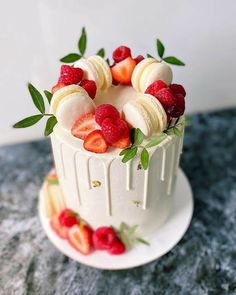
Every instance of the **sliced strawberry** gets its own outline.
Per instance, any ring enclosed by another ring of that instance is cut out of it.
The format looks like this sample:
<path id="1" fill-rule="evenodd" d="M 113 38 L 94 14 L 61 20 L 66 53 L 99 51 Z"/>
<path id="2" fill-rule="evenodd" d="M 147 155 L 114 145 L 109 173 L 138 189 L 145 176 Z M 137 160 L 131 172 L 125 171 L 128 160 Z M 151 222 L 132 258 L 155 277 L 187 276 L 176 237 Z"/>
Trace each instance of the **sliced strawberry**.
<path id="1" fill-rule="evenodd" d="M 108 253 L 112 255 L 119 255 L 125 252 L 126 248 L 124 244 L 117 238 L 112 244 L 110 248 L 108 249 Z"/>
<path id="2" fill-rule="evenodd" d="M 103 135 L 101 130 L 95 130 L 93 131 L 87 135 L 84 141 L 83 145 L 85 149 L 91 152 L 98 153 L 104 153 L 107 151 L 108 147 L 108 145 Z"/>
<path id="3" fill-rule="evenodd" d="M 59 82 L 54 86 L 53 85 L 51 92 L 52 90 L 52 94 L 53 94 L 60 89 L 66 86 L 66 84 Z"/>
<path id="4" fill-rule="evenodd" d="M 50 220 L 50 224 L 52 228 L 57 235 L 63 239 L 66 239 L 68 234 L 68 232 L 67 228 L 63 227 L 60 223 L 57 215 L 54 215 Z"/>
<path id="5" fill-rule="evenodd" d="M 135 58 L 134 59 L 136 63 L 137 64 L 143 60 L 145 58 L 141 55 L 139 55 Z"/>
<path id="6" fill-rule="evenodd" d="M 112 76 L 116 82 L 123 84 L 128 85 L 131 83 L 131 77 L 134 69 L 136 65 L 136 63 L 134 59 L 130 57 L 127 57 L 127 58 L 120 62 L 116 64 L 111 68 Z"/>
<path id="7" fill-rule="evenodd" d="M 125 46 L 120 46 L 114 50 L 113 54 L 113 58 L 116 64 L 117 63 L 118 63 L 122 61 L 128 57 L 131 57 L 131 52 L 130 48 L 129 48 Z"/>
<path id="8" fill-rule="evenodd" d="M 100 227 L 96 229 L 93 233 L 93 238 L 92 236 L 93 242 L 93 246 L 94 244 L 95 249 L 100 250 L 105 250 L 109 249 L 117 238 L 115 231 L 110 227 L 104 226 L 105 227 Z"/>
<path id="9" fill-rule="evenodd" d="M 85 89 L 89 96 L 93 99 L 95 98 L 96 93 L 97 89 L 96 84 L 93 80 L 82 80 L 80 84 L 81 87 Z"/>
<path id="10" fill-rule="evenodd" d="M 89 254 L 91 250 L 92 244 L 92 233 L 91 229 L 87 226 L 85 225 L 81 226 L 77 224 L 76 224 L 68 230 L 68 240 L 69 242 L 76 250 L 85 255 Z"/>
<path id="11" fill-rule="evenodd" d="M 79 223 L 79 221 L 78 217 L 76 213 L 70 209 L 67 208 L 60 212 L 58 219 L 61 226 L 68 227 L 72 227 L 74 225 Z"/>
<path id="12" fill-rule="evenodd" d="M 116 142 L 112 144 L 112 147 L 123 149 L 129 147 L 131 143 L 130 136 L 131 135 L 127 135 L 121 138 Z"/>
<path id="13" fill-rule="evenodd" d="M 59 80 L 58 81 L 59 83 L 63 83 L 67 85 L 75 84 L 79 83 L 82 79 L 83 75 L 83 70 L 80 68 L 75 68 L 71 66 L 67 65 L 62 65 L 61 67 L 61 71 Z"/>
<path id="14" fill-rule="evenodd" d="M 76 137 L 81 139 L 85 139 L 87 135 L 98 128 L 99 126 L 96 124 L 95 119 L 94 113 L 90 113 L 88 114 L 87 114 L 75 121 L 72 127 L 71 131 L 72 135 Z"/>

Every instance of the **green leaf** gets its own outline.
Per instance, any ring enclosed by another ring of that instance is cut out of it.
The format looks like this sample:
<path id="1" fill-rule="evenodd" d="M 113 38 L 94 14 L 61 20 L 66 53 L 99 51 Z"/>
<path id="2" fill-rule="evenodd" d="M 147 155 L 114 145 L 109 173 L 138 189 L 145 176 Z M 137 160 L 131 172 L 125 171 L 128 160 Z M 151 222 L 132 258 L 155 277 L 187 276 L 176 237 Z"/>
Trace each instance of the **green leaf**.
<path id="1" fill-rule="evenodd" d="M 165 50 L 165 48 L 162 42 L 158 39 L 157 39 L 156 43 L 158 54 L 160 57 L 161 59 L 163 57 Z"/>
<path id="2" fill-rule="evenodd" d="M 101 48 L 96 54 L 103 58 L 104 58 L 105 54 L 105 52 L 104 48 Z"/>
<path id="3" fill-rule="evenodd" d="M 143 142 L 144 136 L 144 135 L 140 129 L 139 128 L 135 128 L 134 133 L 134 143 L 135 145 L 139 145 Z"/>
<path id="4" fill-rule="evenodd" d="M 82 31 L 78 44 L 78 47 L 81 54 L 83 56 L 86 50 L 87 38 L 85 29 L 83 26 Z"/>
<path id="5" fill-rule="evenodd" d="M 43 98 L 39 91 L 30 83 L 28 83 L 28 88 L 31 96 L 34 103 L 34 104 L 41 113 L 44 113 L 45 111 L 45 107 Z"/>
<path id="6" fill-rule="evenodd" d="M 130 148 L 126 149 L 124 149 L 118 154 L 121 156 L 126 154 L 129 149 L 130 151 Z"/>
<path id="7" fill-rule="evenodd" d="M 143 148 L 142 153 L 141 151 L 141 156 L 140 158 L 143 169 L 146 170 L 148 168 L 149 164 L 149 154 L 146 148 Z"/>
<path id="8" fill-rule="evenodd" d="M 137 229 L 138 227 L 138 225 L 134 225 L 132 226 L 128 229 L 128 233 L 129 235 L 133 235 Z"/>
<path id="9" fill-rule="evenodd" d="M 47 136 L 51 134 L 55 125 L 57 124 L 57 120 L 55 116 L 51 116 L 53 117 L 50 117 L 47 121 L 44 133 L 45 136 Z"/>
<path id="10" fill-rule="evenodd" d="M 122 160 L 123 163 L 126 163 L 127 162 L 136 156 L 138 148 L 137 147 L 133 147 L 129 149 L 125 154 Z"/>
<path id="11" fill-rule="evenodd" d="M 13 125 L 13 128 L 25 128 L 31 126 L 35 124 L 42 118 L 43 118 L 43 115 L 39 114 L 40 115 L 34 115 L 26 118 L 18 122 Z"/>
<path id="12" fill-rule="evenodd" d="M 142 238 L 138 237 L 136 239 L 137 241 L 146 245 L 150 246 L 150 243 Z"/>
<path id="13" fill-rule="evenodd" d="M 61 58 L 60 61 L 66 63 L 71 63 L 76 61 L 80 59 L 81 57 L 82 56 L 76 53 L 71 53 Z"/>
<path id="14" fill-rule="evenodd" d="M 46 179 L 48 183 L 48 184 L 53 185 L 58 185 L 59 183 L 57 179 L 51 179 L 47 177 Z"/>
<path id="15" fill-rule="evenodd" d="M 49 104 L 50 104 L 53 94 L 50 92 L 46 90 L 44 90 L 44 93 L 47 98 Z"/>
<path id="16" fill-rule="evenodd" d="M 162 142 L 162 141 L 166 139 L 167 135 L 166 134 L 162 134 L 150 140 L 148 144 L 144 147 L 149 148 L 150 148 L 155 146 Z"/>
<path id="17" fill-rule="evenodd" d="M 170 57 L 166 57 L 162 59 L 167 63 L 181 66 L 185 66 L 185 63 L 173 56 L 168 56 Z"/>
<path id="18" fill-rule="evenodd" d="M 173 130 L 174 130 L 174 134 L 178 137 L 180 137 L 182 133 L 179 129 L 180 128 L 174 127 Z"/>
<path id="19" fill-rule="evenodd" d="M 175 135 L 174 130 L 174 128 L 170 127 L 172 128 L 167 129 L 166 132 L 167 135 Z"/>
<path id="20" fill-rule="evenodd" d="M 153 58 L 153 56 L 151 54 L 147 53 L 147 57 L 149 58 Z"/>
<path id="21" fill-rule="evenodd" d="M 106 61 L 110 67 L 110 61 L 108 57 L 106 60 Z"/>
<path id="22" fill-rule="evenodd" d="M 70 212 L 69 211 L 68 216 L 76 217 L 79 217 L 79 214 L 75 212 Z"/>
<path id="23" fill-rule="evenodd" d="M 120 233 L 121 232 L 125 231 L 128 227 L 124 222 L 121 222 L 119 229 Z"/>

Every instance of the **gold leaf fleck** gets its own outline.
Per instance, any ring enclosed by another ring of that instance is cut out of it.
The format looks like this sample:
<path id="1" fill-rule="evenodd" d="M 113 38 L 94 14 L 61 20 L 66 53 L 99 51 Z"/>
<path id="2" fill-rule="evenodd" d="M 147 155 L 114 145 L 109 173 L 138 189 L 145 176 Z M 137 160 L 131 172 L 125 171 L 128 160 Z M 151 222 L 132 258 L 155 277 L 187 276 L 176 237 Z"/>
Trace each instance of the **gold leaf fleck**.
<path id="1" fill-rule="evenodd" d="M 136 207 L 140 207 L 141 203 L 140 201 L 134 200 L 132 201 L 133 203 Z"/>
<path id="2" fill-rule="evenodd" d="M 93 187 L 97 187 L 101 186 L 101 182 L 97 180 L 93 181 L 92 180 L 92 185 Z"/>

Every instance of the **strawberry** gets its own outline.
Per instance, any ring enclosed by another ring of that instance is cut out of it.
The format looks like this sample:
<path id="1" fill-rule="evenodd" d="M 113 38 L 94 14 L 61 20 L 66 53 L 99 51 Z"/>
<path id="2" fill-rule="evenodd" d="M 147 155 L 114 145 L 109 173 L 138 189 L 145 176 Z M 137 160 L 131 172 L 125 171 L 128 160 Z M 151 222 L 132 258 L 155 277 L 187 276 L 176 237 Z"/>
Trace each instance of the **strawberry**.
<path id="1" fill-rule="evenodd" d="M 125 46 L 120 46 L 114 50 L 113 54 L 113 58 L 116 64 L 117 63 L 118 63 L 122 61 L 128 57 L 131 57 L 131 52 L 130 48 L 129 48 Z"/>
<path id="2" fill-rule="evenodd" d="M 70 227 L 71 227 L 76 224 L 78 224 L 79 221 L 77 217 L 77 214 L 73 211 L 69 209 L 64 209 L 59 215 L 58 220 L 59 218 L 59 222 L 61 226 Z"/>
<path id="3" fill-rule="evenodd" d="M 51 91 L 52 93 L 53 94 L 60 89 L 66 86 L 66 84 L 65 83 L 61 83 L 60 81 L 60 83 L 58 82 L 57 84 L 53 86 Z"/>
<path id="4" fill-rule="evenodd" d="M 107 151 L 108 147 L 108 145 L 105 139 L 101 130 L 95 130 L 93 131 L 87 135 L 84 141 L 83 145 L 85 149 L 91 152 L 98 153 L 104 153 Z"/>
<path id="5" fill-rule="evenodd" d="M 129 135 L 129 128 L 127 122 L 121 119 L 118 119 L 114 120 L 110 118 L 105 118 L 107 119 L 104 119 L 102 124 L 101 126 L 103 134 L 107 142 L 111 144 L 114 143 L 115 143 L 120 139 L 127 135 Z"/>
<path id="6" fill-rule="evenodd" d="M 71 129 L 71 131 L 72 135 L 76 137 L 81 139 L 85 139 L 88 134 L 92 131 L 98 128 L 99 126 L 96 124 L 94 115 L 93 113 L 89 113 L 87 114 L 75 121 Z"/>
<path id="7" fill-rule="evenodd" d="M 85 89 L 89 96 L 93 99 L 94 99 L 96 94 L 97 88 L 96 83 L 92 80 L 83 80 L 80 82 L 80 86 Z"/>
<path id="8" fill-rule="evenodd" d="M 117 238 L 115 231 L 110 227 L 109 227 L 103 226 L 105 227 L 100 227 L 93 232 L 93 237 L 92 235 L 93 243 L 95 249 L 100 250 L 105 250 L 109 249 Z"/>
<path id="9" fill-rule="evenodd" d="M 67 237 L 68 232 L 67 228 L 63 227 L 60 223 L 57 215 L 53 215 L 55 216 L 52 216 L 50 220 L 50 224 L 52 228 L 57 235 L 63 239 L 66 239 Z"/>
<path id="10" fill-rule="evenodd" d="M 98 106 L 95 112 L 95 119 L 97 123 L 101 126 L 104 119 L 109 118 L 115 119 L 119 119 L 120 118 L 120 114 L 118 110 L 113 106 L 110 104 L 103 104 L 99 106 Z"/>
<path id="11" fill-rule="evenodd" d="M 130 57 L 127 57 L 127 58 L 120 62 L 116 64 L 111 68 L 112 76 L 116 82 L 127 85 L 130 85 L 131 81 L 131 77 L 134 69 L 136 65 L 136 63 L 134 59 Z"/>
<path id="12" fill-rule="evenodd" d="M 155 81 L 150 85 L 148 87 L 145 92 L 145 93 L 150 94 L 156 97 L 156 95 L 160 89 L 161 90 L 163 88 L 167 88 L 167 85 L 161 80 L 157 80 Z"/>
<path id="13" fill-rule="evenodd" d="M 134 59 L 136 63 L 136 65 L 144 59 L 145 58 L 141 55 L 139 55 L 135 58 Z"/>
<path id="14" fill-rule="evenodd" d="M 171 84 L 169 87 L 175 95 L 181 94 L 184 98 L 186 96 L 186 92 L 183 86 L 179 84 Z"/>
<path id="15" fill-rule="evenodd" d="M 77 224 L 73 226 L 68 230 L 68 240 L 71 245 L 78 251 L 85 255 L 89 254 L 91 250 L 92 244 L 92 233 L 91 229 L 87 226 L 85 225 L 81 226 L 78 224 Z"/>
<path id="16" fill-rule="evenodd" d="M 123 149 L 128 148 L 130 145 L 131 144 L 130 135 L 125 135 L 116 142 L 112 144 L 112 147 Z"/>
<path id="17" fill-rule="evenodd" d="M 66 85 L 76 84 L 80 82 L 82 80 L 83 74 L 83 70 L 79 68 L 75 68 L 68 65 L 62 65 L 61 67 L 61 71 L 59 80 L 58 81 L 59 83 L 63 83 Z"/>
<path id="18" fill-rule="evenodd" d="M 126 249 L 125 245 L 117 238 L 112 244 L 110 248 L 108 249 L 108 253 L 112 255 L 118 255 L 124 253 Z"/>

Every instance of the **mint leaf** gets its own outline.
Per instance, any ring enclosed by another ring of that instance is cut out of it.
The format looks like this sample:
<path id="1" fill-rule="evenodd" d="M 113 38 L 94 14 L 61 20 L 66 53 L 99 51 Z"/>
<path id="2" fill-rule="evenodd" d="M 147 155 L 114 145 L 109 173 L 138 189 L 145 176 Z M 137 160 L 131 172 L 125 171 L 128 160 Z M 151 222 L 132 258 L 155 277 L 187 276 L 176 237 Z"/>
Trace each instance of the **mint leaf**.
<path id="1" fill-rule="evenodd" d="M 127 150 L 122 160 L 123 163 L 126 163 L 127 162 L 136 156 L 138 148 L 136 146 L 134 147 L 133 147 Z"/>
<path id="2" fill-rule="evenodd" d="M 76 61 L 80 59 L 81 57 L 82 56 L 76 53 L 71 53 L 61 58 L 60 61 L 66 63 L 71 63 Z"/>
<path id="3" fill-rule="evenodd" d="M 110 67 L 110 61 L 108 57 L 106 60 L 106 61 Z"/>
<path id="4" fill-rule="evenodd" d="M 129 149 L 124 149 L 118 154 L 121 156 L 125 154 L 126 154 Z"/>
<path id="5" fill-rule="evenodd" d="M 30 83 L 28 83 L 28 89 L 29 91 L 35 106 L 36 106 L 37 109 L 42 113 L 46 112 L 45 111 L 45 107 L 43 98 L 39 91 Z"/>
<path id="6" fill-rule="evenodd" d="M 137 241 L 146 245 L 150 246 L 150 243 L 142 238 L 138 237 L 136 239 Z"/>
<path id="7" fill-rule="evenodd" d="M 142 150 L 140 160 L 141 160 L 141 164 L 144 170 L 146 170 L 148 168 L 149 164 L 149 154 L 146 148 L 142 148 L 144 149 Z"/>
<path id="8" fill-rule="evenodd" d="M 170 57 L 166 57 L 162 59 L 167 63 L 181 66 L 185 66 L 185 63 L 184 63 L 180 60 L 173 56 L 168 56 Z"/>
<path id="9" fill-rule="evenodd" d="M 18 122 L 13 125 L 13 128 L 25 128 L 31 126 L 35 124 L 42 118 L 43 118 L 43 115 L 39 114 L 40 115 L 34 115 L 26 118 Z"/>
<path id="10" fill-rule="evenodd" d="M 87 38 L 85 29 L 83 26 L 82 31 L 78 44 L 78 47 L 81 54 L 83 56 L 86 50 L 86 48 Z"/>
<path id="11" fill-rule="evenodd" d="M 139 128 L 135 128 L 134 133 L 134 143 L 135 145 L 139 145 L 143 142 L 144 136 L 144 135 L 140 129 Z"/>
<path id="12" fill-rule="evenodd" d="M 104 48 L 102 48 L 95 54 L 98 55 L 103 58 L 104 58 L 105 54 L 105 52 Z"/>
<path id="13" fill-rule="evenodd" d="M 173 130 L 175 135 L 179 137 L 180 137 L 182 133 L 179 129 L 180 128 L 174 127 Z"/>
<path id="14" fill-rule="evenodd" d="M 128 229 L 128 233 L 129 235 L 133 235 L 137 229 L 138 227 L 138 225 L 134 225 L 132 226 Z"/>
<path id="15" fill-rule="evenodd" d="M 166 132 L 167 135 L 175 135 L 174 130 L 174 128 L 169 128 L 171 129 L 167 129 Z"/>
<path id="16" fill-rule="evenodd" d="M 57 120 L 55 116 L 51 116 L 53 117 L 50 117 L 47 121 L 44 133 L 45 136 L 47 136 L 51 134 L 55 125 L 57 124 Z"/>
<path id="17" fill-rule="evenodd" d="M 160 58 L 162 58 L 164 54 L 165 48 L 161 41 L 160 41 L 158 38 L 156 42 L 157 50 L 158 54 Z"/>
<path id="18" fill-rule="evenodd" d="M 165 138 L 166 140 L 167 135 L 166 134 L 162 134 L 150 140 L 150 142 L 144 147 L 149 148 L 150 148 L 155 146 L 162 142 Z"/>
<path id="19" fill-rule="evenodd" d="M 79 217 L 79 214 L 75 212 L 70 212 L 69 211 L 68 216 L 76 217 Z"/>
<path id="20" fill-rule="evenodd" d="M 53 94 L 50 92 L 46 90 L 44 90 L 44 93 L 47 98 L 49 104 L 50 104 Z"/>
<path id="21" fill-rule="evenodd" d="M 151 54 L 147 53 L 147 57 L 149 58 L 153 58 L 153 56 Z"/>

